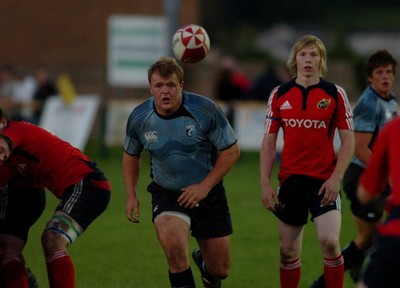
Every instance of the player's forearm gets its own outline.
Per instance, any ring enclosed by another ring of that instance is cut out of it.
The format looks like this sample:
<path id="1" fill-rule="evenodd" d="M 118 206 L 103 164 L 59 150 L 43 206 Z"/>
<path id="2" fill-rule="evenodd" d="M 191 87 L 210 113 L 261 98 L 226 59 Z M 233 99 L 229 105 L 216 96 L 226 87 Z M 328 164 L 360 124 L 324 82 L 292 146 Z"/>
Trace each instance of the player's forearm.
<path id="1" fill-rule="evenodd" d="M 342 131 L 340 132 L 341 138 L 341 145 L 338 154 L 336 166 L 334 171 L 331 177 L 335 177 L 339 180 L 341 180 L 350 162 L 354 152 L 354 136 L 352 131 Z"/>
<path id="2" fill-rule="evenodd" d="M 372 154 L 370 147 L 371 142 L 373 138 L 373 133 L 354 132 L 355 138 L 355 148 L 354 155 L 366 165 L 368 162 Z"/>
<path id="3" fill-rule="evenodd" d="M 232 168 L 237 161 L 240 155 L 240 149 L 237 143 L 231 147 L 225 150 L 220 153 L 213 168 L 202 182 L 203 184 L 211 190 L 215 186 L 223 180 L 223 179 L 228 173 Z"/>
<path id="4" fill-rule="evenodd" d="M 362 148 L 364 149 L 357 149 L 357 147 L 356 146 L 355 155 L 356 157 L 364 163 L 364 165 L 367 165 L 372 154 L 372 151 L 367 147 Z"/>
<path id="5" fill-rule="evenodd" d="M 128 155 L 127 153 L 124 153 L 123 158 L 123 174 L 125 185 L 127 198 L 131 198 L 132 197 L 136 198 L 136 186 L 139 178 L 140 172 L 140 158 L 141 157 Z"/>
<path id="6" fill-rule="evenodd" d="M 260 178 L 261 186 L 264 188 L 270 185 L 270 181 L 272 173 L 272 170 L 275 162 L 276 152 L 276 140 L 273 139 L 275 138 L 270 138 L 270 136 L 266 135 L 263 140 L 262 143 L 260 153 Z"/>

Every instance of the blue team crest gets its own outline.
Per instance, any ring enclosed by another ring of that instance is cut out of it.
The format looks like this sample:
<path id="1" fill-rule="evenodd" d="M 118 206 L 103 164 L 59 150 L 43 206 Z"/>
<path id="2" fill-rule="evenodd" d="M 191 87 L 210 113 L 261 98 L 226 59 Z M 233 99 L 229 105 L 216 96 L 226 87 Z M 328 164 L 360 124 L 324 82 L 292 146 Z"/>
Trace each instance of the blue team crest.
<path id="1" fill-rule="evenodd" d="M 185 127 L 187 136 L 190 137 L 192 136 L 195 130 L 195 125 L 189 125 Z"/>

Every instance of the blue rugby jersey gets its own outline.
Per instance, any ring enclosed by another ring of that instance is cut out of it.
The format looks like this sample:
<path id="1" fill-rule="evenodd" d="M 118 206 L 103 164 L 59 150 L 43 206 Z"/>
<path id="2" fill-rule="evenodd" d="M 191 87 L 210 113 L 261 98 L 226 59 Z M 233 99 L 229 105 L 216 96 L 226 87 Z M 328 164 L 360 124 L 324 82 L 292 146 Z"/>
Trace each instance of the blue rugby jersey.
<path id="1" fill-rule="evenodd" d="M 353 111 L 354 132 L 362 132 L 373 133 L 373 137 L 369 147 L 371 147 L 381 127 L 387 122 L 393 119 L 397 115 L 398 105 L 397 99 L 393 93 L 389 99 L 385 99 L 378 95 L 376 91 L 370 86 L 368 86 L 359 98 Z M 357 157 L 353 156 L 351 163 L 364 167 L 365 165 Z"/>
<path id="2" fill-rule="evenodd" d="M 126 130 L 126 136 L 124 144 L 124 151 L 131 155 L 139 155 L 143 150 L 147 150 L 151 157 L 151 177 L 158 185 L 171 190 L 178 191 L 187 186 L 202 181 L 213 167 L 219 150 L 220 151 L 228 148 L 237 142 L 236 135 L 219 106 L 209 98 L 184 91 L 182 105 L 178 111 L 172 115 L 166 116 L 159 115 L 155 109 L 153 96 L 132 111 L 128 120 Z"/>

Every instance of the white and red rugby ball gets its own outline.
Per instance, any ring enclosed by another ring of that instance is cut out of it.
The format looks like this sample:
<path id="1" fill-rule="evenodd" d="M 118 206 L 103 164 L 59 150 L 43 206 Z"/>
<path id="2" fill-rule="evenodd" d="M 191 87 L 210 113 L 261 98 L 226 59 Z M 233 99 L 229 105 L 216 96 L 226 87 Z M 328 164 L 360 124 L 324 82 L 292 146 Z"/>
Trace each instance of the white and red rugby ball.
<path id="1" fill-rule="evenodd" d="M 189 24 L 178 29 L 175 33 L 172 40 L 172 48 L 176 58 L 184 63 L 197 63 L 205 58 L 210 48 L 210 40 L 208 35 L 205 29 L 201 26 L 194 24 Z"/>

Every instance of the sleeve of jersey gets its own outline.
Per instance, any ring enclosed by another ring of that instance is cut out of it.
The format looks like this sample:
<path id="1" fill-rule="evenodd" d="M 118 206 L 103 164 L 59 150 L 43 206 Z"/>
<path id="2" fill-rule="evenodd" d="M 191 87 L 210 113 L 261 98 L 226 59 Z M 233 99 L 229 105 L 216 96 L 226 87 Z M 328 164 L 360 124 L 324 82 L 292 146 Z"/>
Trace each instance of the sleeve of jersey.
<path id="1" fill-rule="evenodd" d="M 338 104 L 336 113 L 337 123 L 337 128 L 340 130 L 354 130 L 352 109 L 350 103 L 349 103 L 347 95 L 344 89 L 339 86 L 337 86 L 338 92 Z"/>
<path id="2" fill-rule="evenodd" d="M 277 105 L 277 97 L 276 88 L 275 91 L 269 98 L 266 112 L 266 116 L 264 124 L 264 134 L 277 134 L 281 126 L 280 119 L 279 107 Z"/>
<path id="3" fill-rule="evenodd" d="M 143 149 L 143 145 L 141 144 L 140 139 L 136 130 L 135 127 L 139 127 L 142 125 L 138 125 L 136 119 L 134 119 L 133 114 L 131 114 L 128 120 L 126 127 L 126 136 L 124 142 L 124 147 L 123 147 L 125 152 L 131 155 L 140 155 Z"/>
<path id="4" fill-rule="evenodd" d="M 367 166 L 362 175 L 360 182 L 365 188 L 368 193 L 374 196 L 383 192 L 387 184 L 388 166 L 388 160 L 389 154 L 387 150 L 388 142 L 387 135 L 390 133 L 381 133 L 378 138 L 373 147 L 373 153 Z"/>
<path id="5" fill-rule="evenodd" d="M 10 138 L 13 143 L 14 149 L 20 145 L 22 141 L 23 137 L 27 137 L 28 140 L 30 138 L 28 137 L 27 136 L 27 132 L 23 125 L 21 123 L 17 122 L 11 122 L 8 128 L 4 129 L 2 133 Z"/>
<path id="6" fill-rule="evenodd" d="M 213 144 L 218 150 L 223 150 L 228 148 L 237 142 L 237 137 L 233 129 L 229 123 L 223 111 L 217 106 L 215 106 L 215 111 L 214 111 L 212 119 L 210 119 L 211 123 L 209 133 L 210 140 Z"/>
<path id="7" fill-rule="evenodd" d="M 357 104 L 354 110 L 354 123 L 356 131 L 373 133 L 376 129 L 377 123 L 376 115 L 377 116 L 376 110 L 377 104 L 374 98 L 368 97 L 363 97 Z"/>

